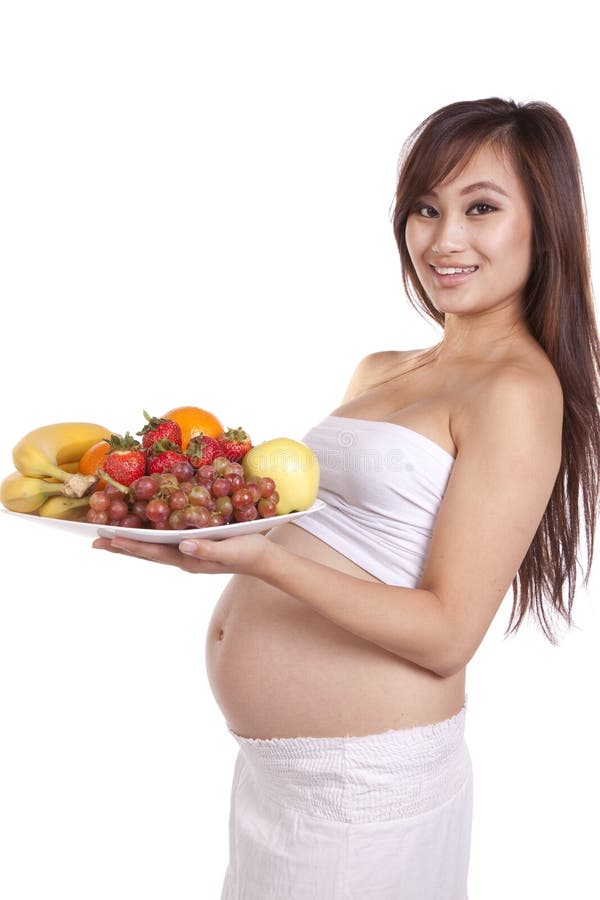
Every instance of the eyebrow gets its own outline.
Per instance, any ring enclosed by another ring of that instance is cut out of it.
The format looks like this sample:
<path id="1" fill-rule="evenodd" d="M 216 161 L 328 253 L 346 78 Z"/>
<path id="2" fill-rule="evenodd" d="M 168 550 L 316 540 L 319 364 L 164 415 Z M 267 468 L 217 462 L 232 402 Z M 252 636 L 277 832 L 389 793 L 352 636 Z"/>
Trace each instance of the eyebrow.
<path id="1" fill-rule="evenodd" d="M 474 192 L 474 191 L 482 188 L 490 190 L 503 195 L 509 197 L 508 193 L 496 183 L 490 180 L 483 180 L 472 184 L 462 189 L 460 193 L 461 196 Z M 431 196 L 437 198 L 438 194 L 433 190 L 426 193 L 425 196 Z"/>

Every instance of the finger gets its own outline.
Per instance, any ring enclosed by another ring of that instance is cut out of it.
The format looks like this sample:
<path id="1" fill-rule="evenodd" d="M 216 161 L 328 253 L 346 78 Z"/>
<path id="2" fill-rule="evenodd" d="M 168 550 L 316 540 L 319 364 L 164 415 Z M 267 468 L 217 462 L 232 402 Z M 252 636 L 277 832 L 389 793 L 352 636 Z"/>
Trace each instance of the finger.
<path id="1" fill-rule="evenodd" d="M 99 549 L 112 550 L 110 539 L 104 538 L 96 538 L 92 544 L 92 548 Z"/>
<path id="2" fill-rule="evenodd" d="M 186 539 L 179 544 L 179 550 L 184 554 L 198 558 L 207 559 L 218 559 L 220 555 L 217 548 L 213 547 L 215 542 L 205 539 L 198 539 L 194 540 Z"/>
<path id="3" fill-rule="evenodd" d="M 98 549 L 105 549 L 111 552 L 173 565 L 178 565 L 181 560 L 181 556 L 174 547 L 157 543 L 152 543 L 132 540 L 121 537 L 116 537 L 111 539 L 101 538 L 95 540 L 92 546 Z"/>
<path id="4" fill-rule="evenodd" d="M 114 537 L 111 542 L 113 549 L 141 558 L 162 562 L 172 562 L 174 557 L 179 557 L 173 547 L 164 544 L 138 541 L 128 539 L 120 537 Z"/>
<path id="5" fill-rule="evenodd" d="M 92 548 L 97 549 L 103 549 L 110 552 L 133 555 L 133 551 L 132 548 L 128 548 L 121 546 L 112 539 L 106 538 L 96 538 L 92 544 Z"/>

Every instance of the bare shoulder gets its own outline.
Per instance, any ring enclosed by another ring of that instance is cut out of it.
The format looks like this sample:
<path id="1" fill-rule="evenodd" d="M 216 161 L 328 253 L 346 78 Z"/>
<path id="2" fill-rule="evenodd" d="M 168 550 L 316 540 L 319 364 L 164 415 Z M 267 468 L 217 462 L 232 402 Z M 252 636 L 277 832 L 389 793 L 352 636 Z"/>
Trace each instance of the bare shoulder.
<path id="1" fill-rule="evenodd" d="M 406 350 L 379 350 L 363 357 L 355 368 L 341 403 L 347 403 L 367 391 L 376 386 L 385 379 L 385 373 L 398 364 Z"/>
<path id="2" fill-rule="evenodd" d="M 512 364 L 499 366 L 479 384 L 461 421 L 461 436 L 458 451 L 436 519 L 428 555 L 419 587 L 428 589 L 437 596 L 447 615 L 449 639 L 439 673 L 452 674 L 461 670 L 473 656 L 511 585 L 536 534 L 551 496 L 560 469 L 562 448 L 562 389 L 546 366 Z"/>
<path id="3" fill-rule="evenodd" d="M 377 386 L 388 377 L 390 373 L 396 371 L 399 365 L 412 354 L 420 351 L 406 350 L 386 350 L 384 351 L 377 351 L 367 355 L 359 361 L 352 375 L 342 402 L 344 404 L 354 399 L 364 392 Z"/>
<path id="4" fill-rule="evenodd" d="M 496 367 L 464 393 L 462 402 L 455 410 L 452 420 L 452 434 L 459 452 L 488 421 L 495 420 L 523 439 L 532 426 L 541 435 L 558 447 L 562 444 L 563 399 L 562 386 L 554 368 L 545 355 L 539 355 L 532 359 L 512 360 Z"/>

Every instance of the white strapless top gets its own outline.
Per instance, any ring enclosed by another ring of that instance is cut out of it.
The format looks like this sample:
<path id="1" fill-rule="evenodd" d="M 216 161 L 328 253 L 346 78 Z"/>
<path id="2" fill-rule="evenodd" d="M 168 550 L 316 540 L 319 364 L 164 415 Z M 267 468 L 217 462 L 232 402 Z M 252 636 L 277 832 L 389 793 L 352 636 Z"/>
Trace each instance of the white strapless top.
<path id="1" fill-rule="evenodd" d="M 314 450 L 320 464 L 320 482 L 318 495 L 327 505 L 316 513 L 297 519 L 294 524 L 315 535 L 384 583 L 415 587 L 423 571 L 434 524 L 455 459 L 434 441 L 409 428 L 394 423 L 329 415 L 300 439 Z"/>

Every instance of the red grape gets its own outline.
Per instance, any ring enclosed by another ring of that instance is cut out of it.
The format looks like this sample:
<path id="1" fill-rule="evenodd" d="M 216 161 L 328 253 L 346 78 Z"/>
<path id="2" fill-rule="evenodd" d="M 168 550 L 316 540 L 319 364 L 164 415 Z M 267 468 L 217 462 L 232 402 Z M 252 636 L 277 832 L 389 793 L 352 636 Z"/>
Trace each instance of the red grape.
<path id="1" fill-rule="evenodd" d="M 233 506 L 229 495 L 216 499 L 215 504 L 215 512 L 224 517 L 228 521 L 230 520 L 233 514 Z"/>
<path id="2" fill-rule="evenodd" d="M 179 482 L 187 482 L 194 476 L 194 467 L 186 460 L 182 460 L 173 467 L 172 473 Z"/>
<path id="3" fill-rule="evenodd" d="M 210 492 L 206 486 L 199 484 L 194 486 L 187 496 L 190 505 L 207 507 L 211 499 Z"/>
<path id="4" fill-rule="evenodd" d="M 272 497 L 267 498 L 261 498 L 256 506 L 261 517 L 265 518 L 270 517 L 276 515 L 277 511 L 277 503 L 272 500 Z"/>
<path id="5" fill-rule="evenodd" d="M 174 509 L 170 514 L 168 520 L 168 524 L 170 529 L 181 530 L 185 528 L 185 513 L 183 509 Z"/>
<path id="6" fill-rule="evenodd" d="M 131 510 L 131 514 L 138 516 L 143 522 L 146 518 L 146 510 L 148 501 L 144 500 L 136 500 L 133 504 Z"/>
<path id="7" fill-rule="evenodd" d="M 246 507 L 234 508 L 234 518 L 236 522 L 247 522 L 258 518 L 258 512 L 256 506 L 252 505 Z"/>
<path id="8" fill-rule="evenodd" d="M 213 496 L 217 497 L 221 497 L 227 495 L 231 489 L 231 485 L 228 479 L 220 477 L 218 477 L 212 484 L 211 488 Z"/>
<path id="9" fill-rule="evenodd" d="M 106 496 L 106 492 L 103 490 L 94 493 L 90 496 L 89 503 L 91 509 L 97 511 L 102 511 L 107 510 L 111 502 L 110 496 Z"/>
<path id="10" fill-rule="evenodd" d="M 109 520 L 118 522 L 124 519 L 128 515 L 129 511 L 127 503 L 121 499 L 115 499 L 110 504 L 108 511 Z"/>
<path id="11" fill-rule="evenodd" d="M 106 525 L 109 519 L 108 514 L 105 510 L 96 510 L 91 508 L 87 511 L 86 518 L 86 522 L 96 525 Z"/>
<path id="12" fill-rule="evenodd" d="M 204 483 L 206 482 L 211 483 L 215 477 L 216 473 L 212 466 L 208 465 L 202 465 L 197 471 L 196 475 L 198 483 Z"/>
<path id="13" fill-rule="evenodd" d="M 237 490 L 232 494 L 231 499 L 233 507 L 237 509 L 240 509 L 254 504 L 253 495 L 249 489 L 244 487 Z"/>
<path id="14" fill-rule="evenodd" d="M 136 499 L 141 500 L 147 500 L 151 499 L 156 491 L 156 482 L 152 476 L 142 476 L 132 485 Z"/>
<path id="15" fill-rule="evenodd" d="M 252 496 L 254 505 L 258 503 L 262 496 L 261 488 L 259 484 L 255 482 L 247 482 L 246 485 Z"/>
<path id="16" fill-rule="evenodd" d="M 110 498 L 111 501 L 117 498 L 121 498 L 126 494 L 118 488 L 111 484 L 107 484 L 103 491 L 106 496 Z"/>
<path id="17" fill-rule="evenodd" d="M 138 516 L 133 514 L 128 514 L 125 518 L 121 520 L 119 524 L 124 527 L 135 528 L 139 528 L 143 527 L 143 523 L 142 519 Z"/>
<path id="18" fill-rule="evenodd" d="M 189 506 L 183 511 L 185 527 L 196 528 L 200 528 L 205 527 L 210 524 L 210 513 L 204 506 Z"/>
<path id="19" fill-rule="evenodd" d="M 238 474 L 244 476 L 244 470 L 242 465 L 238 462 L 230 461 L 226 467 L 223 467 L 223 476 L 226 476 L 230 474 Z"/>
<path id="20" fill-rule="evenodd" d="M 169 505 L 172 510 L 184 510 L 188 505 L 188 494 L 183 490 L 179 489 L 172 493 L 169 498 Z"/>
<path id="21" fill-rule="evenodd" d="M 148 502 L 146 509 L 146 517 L 152 522 L 156 524 L 161 523 L 165 523 L 171 511 L 168 504 L 164 501 L 160 499 L 153 499 Z"/>
<path id="22" fill-rule="evenodd" d="M 232 493 L 240 489 L 244 486 L 244 480 L 243 476 L 238 473 L 233 472 L 227 475 L 226 477 L 230 484 Z"/>
<path id="23" fill-rule="evenodd" d="M 229 462 L 227 458 L 223 456 L 217 456 L 212 462 L 212 467 L 214 471 L 220 475 L 225 474 L 224 470 L 229 467 Z"/>
<path id="24" fill-rule="evenodd" d="M 217 526 L 221 526 L 227 524 L 227 521 L 224 516 L 217 513 L 216 511 L 211 514 L 211 519 L 210 526 L 212 527 Z"/>
<path id="25" fill-rule="evenodd" d="M 273 493 L 275 489 L 275 483 L 273 479 L 267 476 L 260 478 L 262 497 L 266 498 L 270 497 Z"/>

